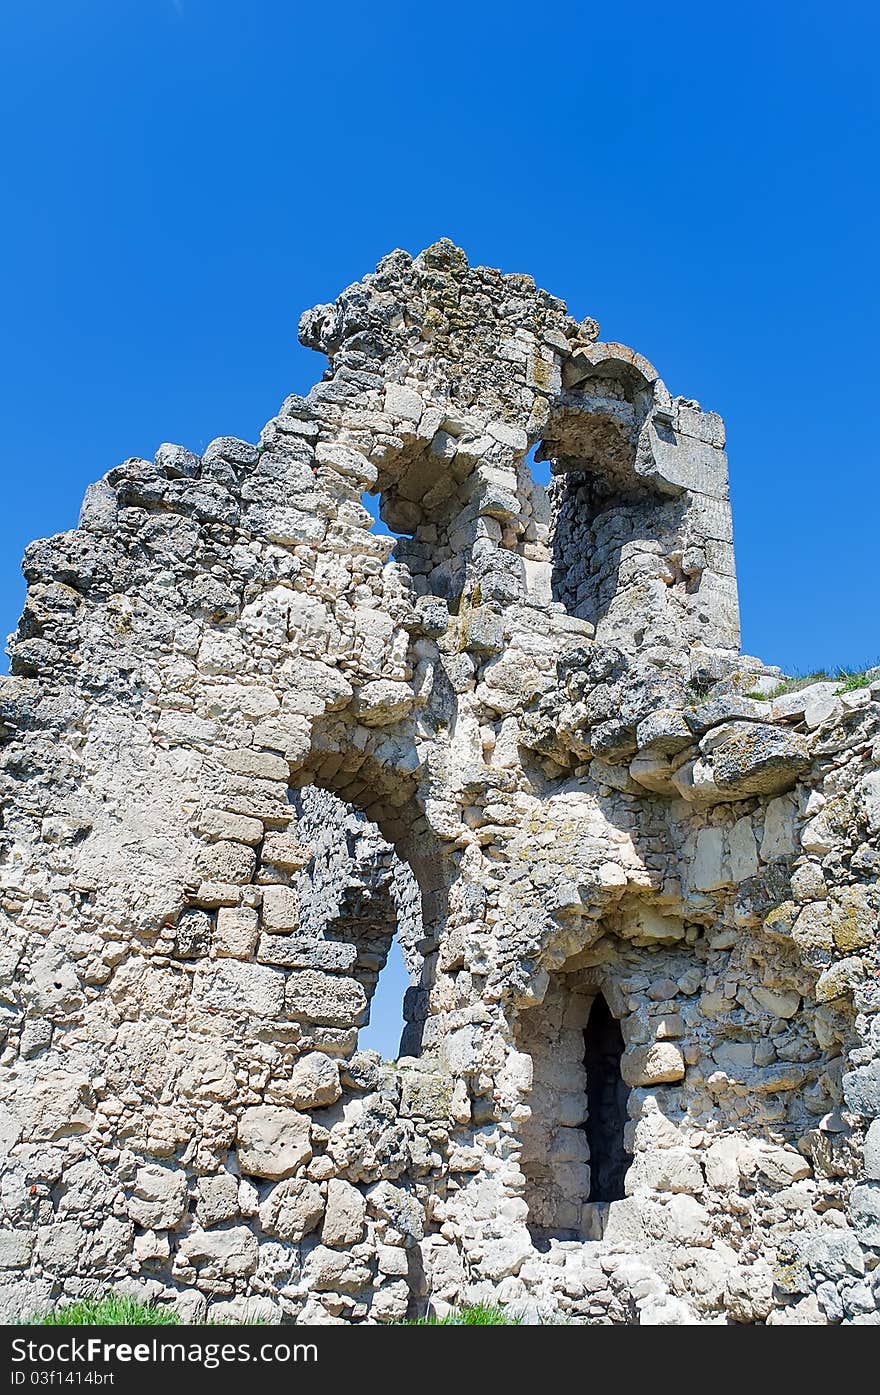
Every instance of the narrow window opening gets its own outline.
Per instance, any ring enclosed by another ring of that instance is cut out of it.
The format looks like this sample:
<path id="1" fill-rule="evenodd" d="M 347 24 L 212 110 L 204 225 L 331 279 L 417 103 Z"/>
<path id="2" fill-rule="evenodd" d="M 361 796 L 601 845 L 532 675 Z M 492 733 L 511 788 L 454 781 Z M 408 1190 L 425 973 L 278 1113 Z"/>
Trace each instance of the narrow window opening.
<path id="1" fill-rule="evenodd" d="M 354 979 L 362 988 L 366 1006 L 358 1014 L 357 1049 L 377 1050 L 385 1060 L 395 1060 L 401 1052 L 401 1037 L 409 1028 L 423 974 L 421 894 L 411 866 L 397 855 L 376 824 L 369 820 L 362 810 L 328 790 L 309 785 L 293 792 L 291 801 L 297 814 L 296 833 L 308 861 L 289 879 L 297 894 L 297 924 L 291 928 L 294 958 L 291 964 L 315 965 L 320 972 Z M 405 1054 L 418 1055 L 416 1038 L 409 1031 Z"/>
<path id="2" fill-rule="evenodd" d="M 590 1153 L 590 1202 L 610 1202 L 625 1197 L 624 1178 L 633 1157 L 625 1151 L 624 1130 L 627 1119 L 628 1090 L 621 1075 L 620 1065 L 624 1044 L 620 1026 L 611 1013 L 604 996 L 600 993 L 594 998 L 584 1035 L 584 1066 L 586 1071 L 588 1112 L 585 1127 Z"/>
<path id="3" fill-rule="evenodd" d="M 405 1025 L 403 1011 L 406 992 L 411 986 L 399 941 L 396 935 L 390 945 L 385 963 L 380 970 L 373 995 L 369 1005 L 367 1023 L 361 1028 L 358 1038 L 358 1049 L 376 1050 L 386 1060 L 396 1060 L 400 1052 L 400 1044 Z"/>

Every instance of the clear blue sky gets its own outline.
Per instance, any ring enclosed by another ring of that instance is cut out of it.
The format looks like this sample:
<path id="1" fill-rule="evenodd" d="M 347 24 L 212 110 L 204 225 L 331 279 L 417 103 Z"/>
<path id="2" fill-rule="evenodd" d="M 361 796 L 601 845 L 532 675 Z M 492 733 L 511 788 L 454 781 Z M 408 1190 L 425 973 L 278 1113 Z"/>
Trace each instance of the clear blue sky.
<path id="1" fill-rule="evenodd" d="M 878 449 L 873 328 L 878 319 L 878 7 L 866 3 L 602 4 L 444 3 L 303 4 L 285 0 L 38 0 L 5 8 L 0 26 L 4 293 L 0 334 L 3 476 L 0 626 L 14 627 L 23 597 L 18 558 L 29 539 L 73 526 L 85 485 L 128 454 L 150 455 L 163 439 L 198 448 L 220 433 L 253 438 L 287 392 L 309 388 L 323 363 L 295 342 L 299 311 L 334 295 L 396 245 L 415 252 L 444 234 L 462 244 L 473 261 L 531 273 L 579 316 L 595 315 L 607 337 L 633 344 L 656 364 L 668 385 L 727 418 L 745 649 L 790 669 L 871 662 L 880 657 L 877 593 Z"/>

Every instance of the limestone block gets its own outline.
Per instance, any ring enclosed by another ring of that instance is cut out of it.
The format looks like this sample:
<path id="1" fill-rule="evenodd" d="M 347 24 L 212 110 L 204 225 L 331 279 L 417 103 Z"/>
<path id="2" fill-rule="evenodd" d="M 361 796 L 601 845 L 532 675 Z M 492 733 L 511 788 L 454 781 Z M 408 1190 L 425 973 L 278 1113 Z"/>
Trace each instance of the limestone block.
<path id="1" fill-rule="evenodd" d="M 810 693 L 804 706 L 804 722 L 810 730 L 814 730 L 829 721 L 834 721 L 843 712 L 843 707 L 837 695 L 836 689 L 838 685 L 834 685 L 834 691 L 819 693 L 814 692 Z"/>
<path id="2" fill-rule="evenodd" d="M 672 783 L 672 767 L 666 756 L 653 754 L 645 755 L 639 754 L 629 764 L 629 776 L 638 784 L 652 792 L 667 795 L 675 793 Z"/>
<path id="3" fill-rule="evenodd" d="M 754 1151 L 754 1146 L 751 1140 L 734 1134 L 715 1140 L 706 1151 L 704 1163 L 707 1182 L 714 1190 L 725 1191 L 738 1188 L 741 1170 L 741 1159 L 745 1159 L 744 1168 L 748 1172 L 748 1162 Z"/>
<path id="4" fill-rule="evenodd" d="M 370 1187 L 367 1192 L 367 1201 L 370 1212 L 387 1221 L 403 1236 L 405 1245 L 417 1244 L 424 1236 L 424 1211 L 418 1200 L 411 1192 L 386 1180 L 382 1180 Z"/>
<path id="5" fill-rule="evenodd" d="M 414 390 L 401 384 L 391 383 L 385 383 L 385 410 L 390 416 L 399 418 L 417 425 L 425 408 L 425 403 L 422 397 Z"/>
<path id="6" fill-rule="evenodd" d="M 78 1221 L 59 1221 L 52 1225 L 38 1227 L 36 1241 L 36 1253 L 45 1269 L 67 1275 L 77 1273 L 81 1261 L 85 1258 L 89 1238 Z"/>
<path id="7" fill-rule="evenodd" d="M 377 679 L 363 685 L 357 695 L 356 709 L 360 721 L 368 726 L 376 727 L 390 725 L 399 721 L 409 713 L 414 705 L 415 697 L 412 689 L 409 684 L 388 679 Z"/>
<path id="8" fill-rule="evenodd" d="M 290 1176 L 311 1158 L 310 1122 L 307 1116 L 289 1108 L 270 1106 L 257 1106 L 245 1110 L 238 1123 L 237 1142 L 239 1164 L 243 1173 L 279 1181 Z"/>
<path id="9" fill-rule="evenodd" d="M 273 884 L 263 887 L 261 919 L 263 929 L 268 932 L 285 934 L 298 928 L 300 920 L 299 898 L 295 887 L 277 884 Z"/>
<path id="10" fill-rule="evenodd" d="M 25 1141 L 50 1141 L 88 1130 L 94 1117 L 95 1105 L 91 1084 L 87 1076 L 61 1070 L 47 1070 L 37 1078 L 23 1076 L 17 1081 L 14 1095 L 10 1102 L 12 1111 L 20 1122 L 21 1134 Z"/>
<path id="11" fill-rule="evenodd" d="M 180 1243 L 180 1254 L 207 1277 L 243 1277 L 253 1273 L 257 1267 L 259 1252 L 257 1237 L 245 1225 L 204 1231 L 194 1228 L 183 1237 Z"/>
<path id="12" fill-rule="evenodd" d="M 864 810 L 868 831 L 874 834 L 880 833 L 880 771 L 874 771 L 863 777 L 859 783 L 857 794 L 861 806 Z"/>
<path id="13" fill-rule="evenodd" d="M 401 1112 L 402 1117 L 417 1117 L 433 1120 L 445 1121 L 448 1117 L 451 1105 L 452 1082 L 449 1076 L 427 1071 L 407 1071 L 403 1078 L 402 1087 Z"/>
<path id="14" fill-rule="evenodd" d="M 214 938 L 214 918 L 203 909 L 189 908 L 181 912 L 178 918 L 174 936 L 175 944 L 174 952 L 176 957 L 184 959 L 197 959 L 209 954 Z M 245 848 L 245 852 L 251 851 Z"/>
<path id="15" fill-rule="evenodd" d="M 650 749 L 652 753 L 668 756 L 678 754 L 693 742 L 693 734 L 683 712 L 679 709 L 667 708 L 656 710 L 639 722 L 636 729 L 636 737 L 639 751 Z"/>
<path id="16" fill-rule="evenodd" d="M 773 1273 L 769 1264 L 760 1260 L 747 1265 L 738 1266 L 731 1270 L 727 1277 L 724 1299 L 725 1310 L 733 1322 L 747 1324 L 764 1322 L 773 1305 Z"/>
<path id="17" fill-rule="evenodd" d="M 286 761 L 291 772 L 300 768 L 312 749 L 311 726 L 308 714 L 323 708 L 319 700 L 308 698 L 301 701 L 305 711 L 301 714 L 287 713 L 283 715 L 270 717 L 258 724 L 254 730 L 254 739 L 261 744 L 281 753 Z"/>
<path id="18" fill-rule="evenodd" d="M 245 1014 L 266 1019 L 277 1018 L 284 1009 L 284 974 L 266 966 L 225 958 L 199 964 L 193 979 L 193 1004 L 196 1008 L 231 1015 Z"/>
<path id="19" fill-rule="evenodd" d="M 257 954 L 259 962 L 271 965 L 302 969 L 309 968 L 345 973 L 353 968 L 357 958 L 357 946 L 330 941 L 309 939 L 301 935 L 285 935 L 278 932 L 260 936 Z"/>
<path id="20" fill-rule="evenodd" d="M 724 856 L 724 830 L 720 827 L 704 827 L 697 832 L 694 856 L 689 875 L 691 884 L 696 890 L 703 891 L 716 890 L 730 883 L 730 871 L 725 869 Z"/>
<path id="21" fill-rule="evenodd" d="M 327 1185 L 327 1203 L 321 1234 L 322 1244 L 333 1247 L 341 1247 L 358 1243 L 363 1237 L 366 1213 L 366 1201 L 364 1195 L 354 1186 L 340 1178 L 332 1178 Z"/>
<path id="22" fill-rule="evenodd" d="M 246 844 L 255 845 L 262 839 L 264 832 L 263 824 L 260 820 L 215 809 L 206 809 L 201 816 L 199 822 L 199 831 L 207 837 L 219 839 L 234 839 Z"/>
<path id="23" fill-rule="evenodd" d="M 731 880 L 736 885 L 758 874 L 758 856 L 755 836 L 750 818 L 746 817 L 737 821 L 729 831 L 727 856 Z"/>
<path id="24" fill-rule="evenodd" d="M 218 956 L 250 960 L 256 947 L 259 933 L 257 910 L 249 907 L 237 906 L 235 907 L 223 907 L 218 910 L 213 939 L 213 947 Z"/>
<path id="25" fill-rule="evenodd" d="M 274 832 L 267 835 L 261 849 L 261 861 L 289 872 L 298 871 L 307 864 L 312 854 L 312 847 L 301 842 L 295 834 Z"/>
<path id="26" fill-rule="evenodd" d="M 198 1180 L 196 1213 L 201 1224 L 205 1228 L 231 1220 L 237 1215 L 239 1210 L 238 1197 L 239 1183 L 236 1177 L 226 1171 L 217 1174 L 203 1176 Z"/>
<path id="27" fill-rule="evenodd" d="M 339 1079 L 339 1066 L 337 1062 L 322 1052 L 310 1052 L 296 1059 L 288 1080 L 275 1084 L 275 1090 L 283 1090 L 285 1100 L 298 1109 L 315 1108 L 332 1104 L 340 1097 L 342 1090 Z"/>
<path id="28" fill-rule="evenodd" d="M 318 1292 L 349 1293 L 369 1288 L 371 1281 L 371 1271 L 363 1259 L 356 1258 L 347 1251 L 334 1249 L 322 1244 L 313 1249 L 305 1263 L 304 1276 L 310 1290 Z"/>
<path id="29" fill-rule="evenodd" d="M 324 1204 L 319 1185 L 304 1178 L 290 1178 L 280 1182 L 270 1192 L 259 1208 L 260 1225 L 267 1233 L 283 1240 L 298 1243 L 318 1226 L 324 1213 Z"/>
<path id="30" fill-rule="evenodd" d="M 880 905 L 880 895 L 875 887 L 853 885 L 836 888 L 832 891 L 829 899 L 832 933 L 836 949 L 842 954 L 850 954 L 872 946 L 877 938 L 880 927 L 878 912 Z"/>
<path id="31" fill-rule="evenodd" d="M 408 1272 L 409 1264 L 406 1251 L 398 1247 L 379 1245 L 377 1249 L 377 1264 L 379 1273 L 392 1278 L 405 1277 Z"/>
<path id="32" fill-rule="evenodd" d="M 871 1122 L 866 1135 L 864 1146 L 864 1168 L 866 1177 L 872 1181 L 880 1181 L 880 1119 L 876 1119 Z"/>
<path id="33" fill-rule="evenodd" d="M 695 736 L 702 736 L 736 720 L 761 722 L 767 717 L 767 709 L 764 703 L 737 693 L 728 693 L 700 704 L 695 708 L 686 709 L 683 714 L 689 731 Z M 710 750 L 714 743 L 714 737 L 710 741 L 701 744 L 701 749 Z"/>
<path id="34" fill-rule="evenodd" d="M 465 615 L 463 625 L 463 642 L 465 648 L 475 653 L 496 654 L 502 652 L 504 641 L 504 624 L 501 615 L 487 607 L 476 606 Z"/>
<path id="35" fill-rule="evenodd" d="M 298 1021 L 329 1026 L 345 1027 L 359 1022 L 367 1006 L 366 995 L 362 985 L 355 980 L 308 969 L 289 973 L 287 978 L 286 995 L 286 1009 L 288 1016 Z"/>
<path id="36" fill-rule="evenodd" d="M 777 795 L 792 787 L 798 776 L 806 770 L 810 763 L 809 747 L 805 738 L 789 730 L 755 722 L 731 722 L 724 730 L 724 737 L 712 751 L 713 774 L 716 785 L 728 795 L 744 798 L 754 794 Z"/>
<path id="37" fill-rule="evenodd" d="M 797 915 L 791 929 L 792 938 L 807 962 L 817 966 L 821 966 L 828 963 L 834 947 L 831 912 L 826 901 L 815 901 L 804 906 Z M 773 918 L 771 927 L 774 933 L 779 933 L 789 919 Z"/>
<path id="38" fill-rule="evenodd" d="M 627 1173 L 626 1182 L 627 1193 L 634 1193 L 647 1188 L 663 1192 L 700 1194 L 704 1186 L 703 1171 L 695 1155 L 684 1147 L 656 1149 L 649 1153 L 639 1153 Z"/>
<path id="39" fill-rule="evenodd" d="M 868 1246 L 880 1246 L 880 1183 L 871 1181 L 861 1184 L 852 1189 L 850 1204 L 853 1228 L 861 1243 Z"/>
<path id="40" fill-rule="evenodd" d="M 253 849 L 240 842 L 224 841 L 220 840 L 212 843 L 200 853 L 197 863 L 197 873 L 202 878 L 226 883 L 245 884 L 252 880 L 256 867 L 256 854 Z"/>
<path id="41" fill-rule="evenodd" d="M 186 1213 L 188 1198 L 187 1177 L 185 1171 L 154 1165 L 148 1165 L 138 1169 L 133 1193 L 127 1205 L 128 1214 L 135 1223 L 146 1229 L 159 1230 L 171 1229 L 178 1225 Z"/>
<path id="42" fill-rule="evenodd" d="M 224 1326 L 275 1325 L 282 1321 L 283 1311 L 280 1304 L 265 1296 L 252 1296 L 212 1303 L 210 1308 L 209 1321 Z M 183 1319 L 189 1321 L 193 1319 Z"/>
<path id="43" fill-rule="evenodd" d="M 621 906 L 618 934 L 623 938 L 646 944 L 670 944 L 684 938 L 684 926 L 681 920 L 676 917 L 667 915 L 652 906 L 646 904 L 640 900 L 627 900 Z M 626 884 L 620 880 L 620 869 L 618 869 L 617 885 Z"/>
<path id="44" fill-rule="evenodd" d="M 795 1016 L 801 1004 L 801 995 L 794 990 L 772 989 L 758 985 L 751 989 L 752 997 L 772 1016 L 784 1019 L 789 1019 Z"/>
<path id="45" fill-rule="evenodd" d="M 664 1208 L 665 1213 L 664 1217 L 666 1233 L 673 1239 L 682 1244 L 691 1245 L 707 1245 L 711 1243 L 711 1223 L 709 1214 L 705 1207 L 692 1196 L 685 1194 L 674 1194 Z"/>
<path id="46" fill-rule="evenodd" d="M 315 448 L 315 458 L 319 465 L 327 465 L 344 477 L 350 479 L 364 488 L 369 488 L 376 482 L 377 474 L 376 467 L 359 452 L 342 444 L 326 442 L 319 442 Z"/>
<path id="47" fill-rule="evenodd" d="M 672 1083 L 683 1079 L 685 1072 L 685 1063 L 680 1049 L 671 1042 L 665 1041 L 625 1051 L 621 1060 L 621 1075 L 628 1086 L 649 1086 L 662 1083 Z"/>
<path id="48" fill-rule="evenodd" d="M 796 825 L 796 807 L 791 797 L 783 796 L 770 801 L 765 810 L 764 829 L 760 850 L 761 859 L 766 863 L 772 863 L 793 856 L 797 850 Z"/>
<path id="49" fill-rule="evenodd" d="M 525 581 L 526 593 L 532 603 L 537 605 L 548 606 L 552 600 L 552 576 L 553 568 L 550 562 L 533 558 L 525 558 L 523 562 Z M 593 628 L 590 624 L 589 629 L 591 633 Z"/>
<path id="50" fill-rule="evenodd" d="M 287 781 L 289 773 L 287 763 L 278 755 L 248 747 L 234 750 L 222 751 L 219 756 L 223 765 L 229 771 L 237 774 L 272 780 Z M 285 592 L 285 596 L 290 596 L 290 592 Z"/>
<path id="51" fill-rule="evenodd" d="M 772 1185 L 782 1187 L 788 1186 L 811 1175 L 811 1168 L 808 1160 L 793 1149 L 778 1147 L 762 1147 L 757 1150 L 755 1157 L 758 1172 Z"/>
<path id="52" fill-rule="evenodd" d="M 23 1230 L 1 1229 L 0 1234 L 0 1270 L 19 1269 L 24 1269 L 29 1266 L 35 1242 L 35 1237 L 33 1232 Z"/>
<path id="53" fill-rule="evenodd" d="M 525 1226 L 517 1226 L 512 1228 L 510 1233 L 501 1238 L 488 1240 L 484 1243 L 481 1268 L 488 1278 L 495 1282 L 511 1275 L 517 1274 L 533 1252 L 531 1237 Z"/>
<path id="54" fill-rule="evenodd" d="M 834 963 L 822 971 L 816 984 L 814 994 L 817 1003 L 828 1003 L 851 993 L 853 987 L 864 979 L 867 967 L 862 959 L 855 957 L 847 957 Z"/>

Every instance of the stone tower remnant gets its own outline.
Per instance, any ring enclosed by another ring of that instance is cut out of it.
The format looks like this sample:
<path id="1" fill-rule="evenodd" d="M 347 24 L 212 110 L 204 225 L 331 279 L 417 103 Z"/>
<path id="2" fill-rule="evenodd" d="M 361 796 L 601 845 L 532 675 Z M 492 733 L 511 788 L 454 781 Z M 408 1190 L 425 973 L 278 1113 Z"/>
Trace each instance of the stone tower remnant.
<path id="1" fill-rule="evenodd" d="M 668 392 L 653 366 L 522 276 L 474 267 L 446 240 L 414 258 L 398 250 L 334 302 L 303 315 L 299 336 L 330 364 L 308 397 L 290 396 L 254 443 L 220 437 L 200 457 L 175 444 L 117 466 L 88 490 L 78 528 L 27 549 L 28 597 L 0 694 L 3 785 L 0 1301 L 7 1320 L 104 1287 L 171 1303 L 192 1318 L 381 1323 L 482 1299 L 573 1322 L 875 1323 L 880 1235 L 880 1025 L 876 951 L 880 849 L 880 684 L 821 683 L 775 697 L 780 672 L 741 655 L 723 425 L 718 416 Z M 377 976 L 398 927 L 410 978 L 401 1058 L 392 1064 L 357 1046 Z M 363 493 L 377 494 L 392 537 L 375 534 Z M 552 464 L 547 490 L 529 472 L 530 451 Z"/>

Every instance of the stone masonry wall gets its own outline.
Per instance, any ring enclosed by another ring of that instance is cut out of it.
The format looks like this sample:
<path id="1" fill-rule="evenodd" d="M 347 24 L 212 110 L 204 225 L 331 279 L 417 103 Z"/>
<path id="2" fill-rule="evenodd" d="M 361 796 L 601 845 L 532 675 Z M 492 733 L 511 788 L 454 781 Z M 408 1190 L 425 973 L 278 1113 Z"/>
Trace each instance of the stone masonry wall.
<path id="1" fill-rule="evenodd" d="M 28 597 L 0 694 L 3 781 L 0 1114 L 0 1304 L 7 1319 L 109 1286 L 170 1303 L 192 1318 L 264 1317 L 298 1323 L 378 1322 L 487 1297 L 534 1317 L 592 1323 L 876 1323 L 880 1250 L 880 1002 L 876 959 L 880 852 L 880 674 L 853 691 L 833 682 L 774 697 L 780 673 L 740 654 L 722 422 L 687 399 L 671 397 L 650 364 L 524 278 L 468 266 L 462 251 L 442 241 L 415 258 L 395 251 L 361 282 L 302 318 L 301 339 L 330 359 L 323 381 L 306 397 L 289 397 L 255 443 L 219 438 L 199 458 L 178 445 L 120 464 L 89 489 L 78 528 L 27 549 Z M 621 1024 L 628 1101 L 626 1197 L 591 1203 L 581 1032 L 597 991 Z M 396 924 L 411 977 L 402 1059 L 388 1064 L 356 1044 Z M 400 540 L 373 534 L 363 492 L 375 492 Z M 553 465 L 548 492 L 532 483 L 526 456 L 535 446 Z"/>

